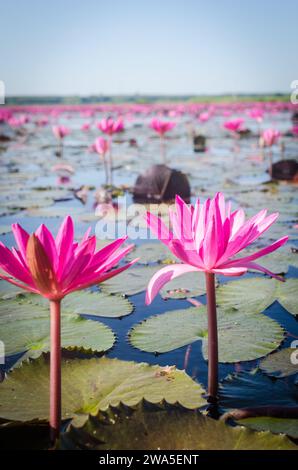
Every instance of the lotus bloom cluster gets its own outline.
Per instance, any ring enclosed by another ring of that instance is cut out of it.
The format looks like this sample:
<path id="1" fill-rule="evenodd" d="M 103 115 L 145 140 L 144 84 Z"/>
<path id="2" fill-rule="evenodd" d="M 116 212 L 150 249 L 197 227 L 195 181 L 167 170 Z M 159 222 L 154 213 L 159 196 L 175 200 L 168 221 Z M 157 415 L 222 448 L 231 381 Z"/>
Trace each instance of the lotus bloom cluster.
<path id="1" fill-rule="evenodd" d="M 21 127 L 30 121 L 29 116 L 25 115 L 22 115 L 18 117 L 12 116 L 12 117 L 8 119 L 8 124 L 12 127 L 14 128 Z"/>
<path id="2" fill-rule="evenodd" d="M 122 132 L 124 129 L 123 119 L 118 119 L 114 120 L 114 119 L 110 117 L 108 118 L 102 119 L 97 125 L 98 129 L 102 131 L 104 133 L 110 136 L 114 135 L 116 133 Z"/>
<path id="3" fill-rule="evenodd" d="M 132 245 L 119 250 L 120 247 L 126 239 L 126 237 L 118 239 L 96 253 L 96 236 L 89 236 L 90 230 L 88 230 L 80 243 L 74 242 L 74 228 L 72 219 L 69 215 L 63 222 L 55 239 L 46 226 L 42 225 L 31 236 L 18 224 L 13 224 L 12 229 L 18 248 L 10 250 L 0 242 L 0 278 L 33 293 L 39 294 L 51 300 L 59 300 L 74 291 L 79 290 L 104 281 L 127 269 L 133 263 L 129 263 L 116 269 L 110 270 L 131 250 Z"/>
<path id="4" fill-rule="evenodd" d="M 243 127 L 244 120 L 243 118 L 240 118 L 236 119 L 224 122 L 223 127 L 224 125 L 224 128 L 232 132 L 236 132 L 240 131 Z"/>
<path id="5" fill-rule="evenodd" d="M 277 143 L 279 139 L 281 136 L 280 132 L 274 129 L 266 129 L 268 130 L 264 130 L 261 136 L 261 143 L 263 146 L 270 147 Z"/>
<path id="6" fill-rule="evenodd" d="M 175 211 L 170 210 L 170 215 L 173 231 L 172 233 L 163 222 L 151 213 L 147 213 L 147 224 L 162 242 L 166 244 L 173 254 L 181 260 L 183 264 L 173 264 L 162 269 L 154 275 L 148 285 L 146 300 L 148 305 L 164 285 L 171 280 L 186 273 L 199 271 L 230 276 L 237 276 L 246 273 L 249 268 L 261 271 L 279 279 L 275 274 L 255 262 L 259 258 L 273 252 L 286 243 L 289 237 L 285 236 L 274 243 L 247 256 L 241 257 L 237 256 L 240 252 L 258 239 L 277 219 L 278 212 L 267 216 L 267 209 L 262 210 L 246 221 L 244 212 L 241 208 L 232 212 L 230 204 L 225 202 L 223 193 L 217 193 L 212 200 L 208 199 L 202 204 L 198 199 L 195 206 L 189 206 L 177 195 L 176 200 Z"/>
<path id="7" fill-rule="evenodd" d="M 175 122 L 169 121 L 162 121 L 158 119 L 155 118 L 151 120 L 150 127 L 157 132 L 160 136 L 164 136 L 165 134 L 166 133 L 171 130 L 175 127 Z"/>
<path id="8" fill-rule="evenodd" d="M 60 125 L 56 125 L 52 127 L 52 130 L 54 135 L 58 140 L 62 139 L 68 135 L 70 134 L 70 130 L 66 126 Z"/>

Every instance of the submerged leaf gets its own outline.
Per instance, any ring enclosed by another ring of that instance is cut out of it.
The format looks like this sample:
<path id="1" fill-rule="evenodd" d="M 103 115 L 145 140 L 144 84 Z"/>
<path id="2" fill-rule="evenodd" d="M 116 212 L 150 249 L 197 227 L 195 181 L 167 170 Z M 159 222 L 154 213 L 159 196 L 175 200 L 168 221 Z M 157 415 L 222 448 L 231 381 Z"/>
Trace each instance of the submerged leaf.
<path id="1" fill-rule="evenodd" d="M 245 408 L 265 406 L 297 407 L 298 397 L 298 385 L 289 380 L 273 380 L 262 373 L 258 371 L 248 372 L 243 371 L 236 374 L 230 375 L 220 383 L 219 392 L 219 404 L 223 411 L 226 411 L 237 408 Z"/>
<path id="2" fill-rule="evenodd" d="M 262 371 L 268 375 L 275 377 L 286 377 L 298 373 L 298 366 L 297 362 L 298 354 L 298 350 L 294 348 L 285 348 L 273 354 L 271 354 L 260 362 L 259 366 Z"/>

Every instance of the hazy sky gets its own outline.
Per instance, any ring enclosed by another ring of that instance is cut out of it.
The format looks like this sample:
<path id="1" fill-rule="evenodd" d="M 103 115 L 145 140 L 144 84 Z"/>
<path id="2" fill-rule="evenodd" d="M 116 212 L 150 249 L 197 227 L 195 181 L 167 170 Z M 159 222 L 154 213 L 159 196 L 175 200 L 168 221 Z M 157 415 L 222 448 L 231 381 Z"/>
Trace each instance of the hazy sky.
<path id="1" fill-rule="evenodd" d="M 194 94 L 236 92 L 263 92 L 290 91 L 291 80 L 298 79 L 298 29 L 297 25 L 298 9 L 298 0 L 82 0 L 0 0 L 0 80 L 4 80 L 7 94 L 92 94 L 161 93 Z"/>

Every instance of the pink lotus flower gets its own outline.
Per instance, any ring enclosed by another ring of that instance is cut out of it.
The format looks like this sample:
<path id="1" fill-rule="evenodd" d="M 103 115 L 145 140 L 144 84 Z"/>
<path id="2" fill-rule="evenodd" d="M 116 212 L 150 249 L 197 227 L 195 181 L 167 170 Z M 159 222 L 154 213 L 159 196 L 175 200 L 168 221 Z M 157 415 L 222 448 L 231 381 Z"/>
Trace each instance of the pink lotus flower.
<path id="1" fill-rule="evenodd" d="M 103 119 L 97 124 L 98 129 L 102 131 L 104 133 L 111 136 L 116 133 L 122 132 L 124 129 L 123 119 L 112 120 L 114 119 L 110 117 L 109 118 Z"/>
<path id="2" fill-rule="evenodd" d="M 59 140 L 59 139 L 63 139 L 66 136 L 70 134 L 70 130 L 66 126 L 60 125 L 56 125 L 52 127 L 52 130 L 55 137 Z"/>
<path id="3" fill-rule="evenodd" d="M 118 250 L 127 237 L 116 240 L 95 253 L 96 241 L 95 236 L 89 236 L 90 230 L 88 230 L 80 243 L 74 242 L 74 230 L 72 218 L 68 216 L 63 222 L 55 239 L 49 230 L 42 224 L 35 233 L 29 235 L 19 224 L 13 224 L 12 229 L 18 248 L 14 248 L 10 251 L 4 244 L 0 242 L 0 278 L 5 280 L 32 293 L 38 294 L 50 300 L 50 328 L 51 332 L 50 363 L 50 419 L 51 441 L 55 441 L 59 435 L 61 418 L 61 300 L 67 295 L 74 291 L 86 288 L 104 281 L 120 273 L 133 264 L 136 260 L 115 269 L 111 269 L 131 250 L 132 245 Z"/>
<path id="4" fill-rule="evenodd" d="M 260 123 L 263 120 L 264 112 L 262 109 L 258 108 L 254 108 L 248 111 L 248 113 L 249 117 L 253 119 L 254 119 Z"/>
<path id="5" fill-rule="evenodd" d="M 109 142 L 105 139 L 103 137 L 99 137 L 95 140 L 94 147 L 95 151 L 102 156 L 104 156 L 108 151 L 110 147 Z"/>
<path id="6" fill-rule="evenodd" d="M 91 124 L 88 122 L 86 122 L 82 124 L 81 129 L 82 131 L 86 132 L 90 130 L 90 128 Z"/>
<path id="7" fill-rule="evenodd" d="M 166 133 L 174 128 L 176 124 L 174 123 L 176 122 L 168 121 L 162 121 L 158 119 L 155 118 L 151 120 L 150 127 L 156 131 L 160 136 L 164 136 L 165 134 Z"/>
<path id="8" fill-rule="evenodd" d="M 147 213 L 147 224 L 158 237 L 182 263 L 167 266 L 158 271 L 149 282 L 146 294 L 146 304 L 150 304 L 162 287 L 173 279 L 185 273 L 205 271 L 207 296 L 208 328 L 208 388 L 210 397 L 216 399 L 218 383 L 218 346 L 214 274 L 219 274 L 230 276 L 244 275 L 250 267 L 282 280 L 277 276 L 254 261 L 276 250 L 287 242 L 289 237 L 285 236 L 270 245 L 242 258 L 237 256 L 240 252 L 260 237 L 277 219 L 278 212 L 267 216 L 267 210 L 262 210 L 257 214 L 246 221 L 243 209 L 231 212 L 230 204 L 226 203 L 222 193 L 217 193 L 212 200 L 208 199 L 202 205 L 198 199 L 194 207 L 186 205 L 180 197 L 176 195 L 176 211 L 169 210 L 173 231 L 172 233 L 161 220 L 153 214 Z"/>
<path id="9" fill-rule="evenodd" d="M 181 260 L 183 264 L 176 264 L 165 267 L 156 273 L 151 280 L 148 286 L 146 301 L 148 305 L 164 285 L 171 280 L 187 272 L 202 271 L 229 276 L 237 276 L 246 273 L 249 268 L 256 269 L 279 279 L 275 274 L 253 261 L 276 250 L 288 240 L 287 235 L 271 245 L 243 258 L 234 258 L 238 253 L 251 244 L 274 223 L 278 216 L 278 212 L 267 216 L 267 210 L 263 210 L 250 219 L 245 220 L 244 210 L 239 209 L 231 213 L 230 204 L 226 204 L 222 193 L 218 193 L 213 199 L 201 204 L 197 200 L 195 207 L 186 205 L 180 197 L 176 195 L 176 212 L 170 211 L 170 217 L 173 228 L 173 233 L 169 231 L 163 222 L 151 213 L 147 213 L 147 224 L 163 243 Z"/>
<path id="10" fill-rule="evenodd" d="M 227 130 L 234 132 L 236 132 L 242 129 L 244 121 L 244 119 L 243 118 L 240 118 L 232 120 L 229 121 L 225 121 L 223 125 Z"/>
<path id="11" fill-rule="evenodd" d="M 264 146 L 269 147 L 270 147 L 277 143 L 281 135 L 279 131 L 272 129 L 268 129 L 264 131 L 263 132 L 261 136 L 261 142 Z"/>
<path id="12" fill-rule="evenodd" d="M 101 137 L 99 137 L 95 140 L 94 145 L 94 150 L 103 158 L 103 162 L 105 174 L 105 182 L 107 185 L 112 182 L 112 173 L 113 169 L 112 167 L 111 150 L 112 142 L 108 142 L 107 140 Z M 109 161 L 107 161 L 105 157 L 108 151 L 110 151 L 109 154 Z"/>
<path id="13" fill-rule="evenodd" d="M 47 125 L 48 125 L 49 121 L 47 117 L 42 117 L 38 119 L 37 119 L 35 123 L 38 127 L 43 127 Z"/>
<path id="14" fill-rule="evenodd" d="M 12 229 L 18 248 L 10 250 L 0 241 L 0 267 L 7 275 L 0 273 L 0 278 L 31 292 L 39 294 L 51 300 L 60 300 L 68 294 L 76 290 L 82 289 L 101 282 L 128 268 L 130 263 L 113 271 L 110 269 L 131 250 L 132 245 L 114 254 L 126 238 L 120 238 L 95 254 L 96 236 L 89 237 L 89 229 L 80 244 L 74 242 L 74 230 L 72 218 L 68 215 L 63 222 L 55 239 L 46 226 L 41 225 L 34 234 L 30 235 L 18 224 L 13 224 Z"/>
<path id="15" fill-rule="evenodd" d="M 9 118 L 7 122 L 11 127 L 16 128 L 21 127 L 28 122 L 25 118 L 20 117 L 16 117 L 12 116 L 14 117 Z"/>
<path id="16" fill-rule="evenodd" d="M 208 121 L 209 120 L 211 116 L 210 113 L 206 112 L 203 112 L 199 114 L 199 121 L 203 123 Z"/>

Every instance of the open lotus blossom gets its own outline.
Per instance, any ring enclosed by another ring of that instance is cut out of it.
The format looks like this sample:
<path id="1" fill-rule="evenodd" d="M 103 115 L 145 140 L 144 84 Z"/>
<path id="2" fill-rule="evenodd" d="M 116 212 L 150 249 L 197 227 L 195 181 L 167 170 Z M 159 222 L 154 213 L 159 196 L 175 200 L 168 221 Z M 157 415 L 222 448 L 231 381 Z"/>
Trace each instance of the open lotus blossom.
<path id="1" fill-rule="evenodd" d="M 99 137 L 95 140 L 94 147 L 97 153 L 104 156 L 108 151 L 109 149 L 109 142 L 105 139 L 103 137 Z"/>
<path id="2" fill-rule="evenodd" d="M 238 118 L 233 120 L 227 121 L 225 121 L 223 125 L 225 129 L 226 129 L 232 132 L 236 132 L 240 131 L 243 127 L 244 119 L 242 118 Z"/>
<path id="3" fill-rule="evenodd" d="M 68 135 L 70 134 L 70 130 L 66 126 L 60 125 L 56 125 L 52 127 L 52 129 L 54 136 L 58 139 L 62 139 Z"/>
<path id="4" fill-rule="evenodd" d="M 264 114 L 264 111 L 262 109 L 258 108 L 253 108 L 247 112 L 250 118 L 255 119 L 258 123 L 262 122 Z"/>
<path id="5" fill-rule="evenodd" d="M 106 144 L 102 141 L 97 141 L 100 142 L 97 146 L 96 150 L 97 152 L 99 148 L 104 149 L 107 144 L 108 145 L 107 150 L 109 150 L 109 158 L 108 167 L 105 168 L 106 176 L 106 183 L 112 185 L 113 181 L 113 167 L 112 144 L 112 139 L 114 134 L 124 131 L 124 126 L 123 121 L 121 118 L 114 120 L 110 117 L 102 120 L 97 124 L 98 129 L 109 136 L 109 142 Z M 103 153 L 100 154 L 103 155 Z"/>
<path id="6" fill-rule="evenodd" d="M 160 151 L 162 159 L 164 164 L 166 164 L 166 153 L 165 138 L 165 134 L 171 130 L 176 126 L 175 122 L 169 121 L 162 121 L 156 118 L 153 118 L 150 124 L 150 127 L 156 131 L 159 135 L 160 137 Z"/>
<path id="7" fill-rule="evenodd" d="M 15 117 L 13 116 L 7 121 L 10 126 L 14 128 L 22 127 L 24 125 L 29 122 L 29 119 L 25 116 Z"/>
<path id="8" fill-rule="evenodd" d="M 86 122 L 82 124 L 81 129 L 82 131 L 86 132 L 90 130 L 91 124 L 92 123 Z"/>
<path id="9" fill-rule="evenodd" d="M 164 136 L 164 135 L 175 127 L 175 122 L 171 121 L 162 121 L 156 118 L 155 118 L 151 120 L 150 127 L 157 132 L 160 136 Z"/>
<path id="10" fill-rule="evenodd" d="M 245 214 L 241 208 L 232 212 L 230 203 L 226 203 L 223 193 L 217 193 L 212 200 L 208 199 L 202 204 L 198 199 L 195 206 L 185 204 L 180 197 L 176 196 L 175 211 L 169 210 L 173 233 L 157 216 L 147 212 L 147 224 L 158 237 L 182 263 L 169 265 L 158 271 L 151 279 L 148 285 L 146 296 L 146 303 L 150 304 L 162 287 L 171 280 L 186 273 L 204 271 L 206 276 L 208 317 L 209 371 L 209 393 L 211 397 L 216 397 L 217 391 L 217 370 L 218 366 L 216 312 L 214 275 L 219 274 L 230 276 L 243 275 L 250 268 L 260 271 L 281 280 L 278 276 L 254 261 L 276 250 L 287 242 L 288 237 L 284 236 L 270 245 L 244 257 L 238 257 L 239 253 L 258 239 L 277 220 L 278 212 L 267 216 L 267 209 L 262 210 L 246 221 Z"/>
<path id="11" fill-rule="evenodd" d="M 118 251 L 127 237 L 118 239 L 95 253 L 96 241 L 96 236 L 89 236 L 90 228 L 86 233 L 80 243 L 74 242 L 74 228 L 72 218 L 67 216 L 61 226 L 55 239 L 45 225 L 41 225 L 31 236 L 18 224 L 13 224 L 12 229 L 18 248 L 9 249 L 0 241 L 0 278 L 31 292 L 39 294 L 51 300 L 60 300 L 68 294 L 76 290 L 82 289 L 104 281 L 128 268 L 130 263 L 114 270 L 110 270 L 132 249 L 133 244 Z"/>
<path id="12" fill-rule="evenodd" d="M 102 119 L 97 125 L 98 129 L 102 131 L 104 133 L 110 136 L 114 135 L 116 133 L 122 132 L 124 129 L 124 124 L 122 119 L 118 119 L 114 120 L 114 119 L 110 117 Z"/>
<path id="13" fill-rule="evenodd" d="M 203 112 L 199 114 L 199 121 L 202 123 L 207 122 L 210 118 L 211 116 L 209 112 Z"/>
<path id="14" fill-rule="evenodd" d="M 12 224 L 12 230 L 18 247 L 9 249 L 0 241 L 0 278 L 5 280 L 32 293 L 38 294 L 50 300 L 51 339 L 50 378 L 50 418 L 51 438 L 53 442 L 59 435 L 61 416 L 61 359 L 60 318 L 61 300 L 70 293 L 102 282 L 129 268 L 136 260 L 112 270 L 131 249 L 133 245 L 120 249 L 127 237 L 117 239 L 96 253 L 96 236 L 89 236 L 90 228 L 86 233 L 80 243 L 74 242 L 74 228 L 72 218 L 67 216 L 61 226 L 55 239 L 52 234 L 43 224 L 31 236 L 18 224 Z"/>
<path id="15" fill-rule="evenodd" d="M 263 131 L 261 137 L 261 144 L 266 147 L 270 147 L 276 144 L 281 136 L 281 133 L 278 131 L 274 129 L 267 129 Z"/>
<path id="16" fill-rule="evenodd" d="M 102 157 L 103 161 L 105 174 L 106 184 L 110 183 L 109 182 L 109 174 L 111 175 L 112 171 L 112 168 L 110 168 L 107 161 L 105 157 L 111 146 L 111 142 L 108 141 L 102 137 L 98 137 L 95 141 L 94 144 L 94 148 L 97 153 Z"/>

